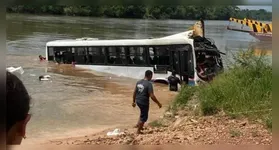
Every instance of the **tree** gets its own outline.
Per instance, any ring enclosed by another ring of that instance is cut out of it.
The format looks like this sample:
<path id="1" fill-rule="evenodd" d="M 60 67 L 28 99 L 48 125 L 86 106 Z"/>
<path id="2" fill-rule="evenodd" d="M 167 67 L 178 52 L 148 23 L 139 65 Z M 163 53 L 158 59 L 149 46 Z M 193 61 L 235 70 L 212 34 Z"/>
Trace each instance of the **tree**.
<path id="1" fill-rule="evenodd" d="M 49 5 L 14 5 L 6 7 L 6 12 L 11 13 L 20 13 L 43 14 L 54 14 L 58 15 L 81 16 L 107 17 L 118 18 L 134 18 L 157 19 L 182 19 L 195 20 L 199 19 L 214 20 L 227 20 L 231 17 L 238 18 L 249 18 L 259 20 L 272 20 L 272 13 L 267 11 L 263 9 L 257 10 L 250 10 L 246 9 L 241 11 L 237 6 L 185 6 L 181 5 L 175 6 L 147 6 L 133 5 L 125 6 L 121 5 L 105 6 L 71 6 Z"/>

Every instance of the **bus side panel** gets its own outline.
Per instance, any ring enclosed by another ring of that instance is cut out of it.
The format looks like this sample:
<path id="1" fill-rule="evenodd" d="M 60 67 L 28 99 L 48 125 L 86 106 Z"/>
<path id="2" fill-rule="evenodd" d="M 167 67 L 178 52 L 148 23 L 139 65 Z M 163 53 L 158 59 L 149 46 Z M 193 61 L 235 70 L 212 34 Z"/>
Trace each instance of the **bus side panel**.
<path id="1" fill-rule="evenodd" d="M 48 57 L 48 47 L 46 46 L 45 52 L 45 56 L 47 61 L 49 60 Z"/>

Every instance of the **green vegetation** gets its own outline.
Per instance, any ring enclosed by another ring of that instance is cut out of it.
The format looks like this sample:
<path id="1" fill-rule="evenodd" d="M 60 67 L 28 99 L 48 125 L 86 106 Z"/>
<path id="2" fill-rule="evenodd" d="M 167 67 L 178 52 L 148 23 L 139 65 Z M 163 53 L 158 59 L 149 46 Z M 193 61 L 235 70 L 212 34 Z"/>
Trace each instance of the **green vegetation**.
<path id="1" fill-rule="evenodd" d="M 123 18 L 132 18 L 155 19 L 178 19 L 195 20 L 199 19 L 212 20 L 227 20 L 231 17 L 240 18 L 249 18 L 259 20 L 265 20 L 272 21 L 272 13 L 267 11 L 263 9 L 257 10 L 242 10 L 235 6 L 181 6 L 142 6 L 138 5 L 134 6 L 133 5 L 127 6 L 121 5 L 99 6 L 64 6 L 54 5 L 56 6 L 48 5 L 41 6 L 39 5 L 16 5 L 14 6 L 8 6 L 5 10 L 9 13 L 19 13 L 42 14 L 62 15 L 75 16 L 85 16 L 100 17 Z"/>
<path id="2" fill-rule="evenodd" d="M 223 112 L 232 117 L 236 117 L 245 116 L 254 120 L 259 119 L 266 124 L 268 128 L 272 129 L 272 115 L 271 117 L 272 109 L 272 66 L 268 62 L 264 55 L 258 57 L 253 55 L 253 51 L 249 51 L 244 53 L 243 53 L 235 58 L 236 62 L 223 73 L 218 76 L 210 83 L 194 87 L 189 87 L 185 86 L 181 91 L 174 102 L 174 106 L 175 105 L 179 107 L 187 105 L 189 100 L 190 101 L 195 94 L 195 99 L 198 99 L 200 106 L 201 111 L 203 115 L 214 115 Z"/>
<path id="3" fill-rule="evenodd" d="M 270 113 L 265 119 L 266 126 L 270 129 L 272 129 L 272 114 Z"/>
<path id="4" fill-rule="evenodd" d="M 189 100 L 194 96 L 196 89 L 196 87 L 188 86 L 182 86 L 181 91 L 183 91 L 179 93 L 176 98 L 174 102 L 176 105 L 174 106 L 180 106 L 188 103 Z"/>
<path id="5" fill-rule="evenodd" d="M 148 124 L 152 127 L 164 127 L 163 123 L 159 120 L 156 120 L 151 122 Z"/>

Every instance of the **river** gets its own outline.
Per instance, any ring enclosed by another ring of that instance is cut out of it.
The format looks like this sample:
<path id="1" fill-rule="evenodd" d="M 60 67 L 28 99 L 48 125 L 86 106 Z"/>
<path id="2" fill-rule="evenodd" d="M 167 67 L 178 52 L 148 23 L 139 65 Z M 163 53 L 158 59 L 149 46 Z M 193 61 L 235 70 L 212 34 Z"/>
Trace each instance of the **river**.
<path id="1" fill-rule="evenodd" d="M 132 96 L 132 92 L 135 80 L 100 74 L 94 75 L 83 70 L 66 66 L 59 66 L 49 63 L 38 61 L 38 55 L 45 55 L 45 46 L 46 42 L 53 40 L 86 37 L 90 37 L 102 39 L 128 39 L 159 37 L 165 36 L 185 31 L 197 21 L 175 20 L 147 20 L 125 19 L 92 18 L 88 17 L 48 16 L 13 14 L 6 14 L 7 26 L 6 32 L 7 36 L 6 44 L 7 48 L 7 53 L 6 62 L 7 66 L 22 66 L 25 72 L 21 78 L 29 91 L 32 98 L 32 106 L 31 110 L 32 118 L 27 127 L 27 142 L 37 139 L 43 140 L 69 136 L 79 136 L 92 133 L 106 128 L 130 124 L 134 125 L 138 118 L 138 110 L 131 107 Z M 206 37 L 212 38 L 220 50 L 228 54 L 224 59 L 226 65 L 230 60 L 230 55 L 240 49 L 246 49 L 253 45 L 265 45 L 259 49 L 271 49 L 271 45 L 260 44 L 249 34 L 227 31 L 226 28 L 228 21 L 205 21 Z M 166 109 L 175 94 L 168 92 L 167 87 L 159 85 L 155 85 L 155 93 Z M 150 120 L 160 117 L 164 111 L 164 109 L 159 110 L 156 105 L 152 105 Z M 46 74 L 51 75 L 51 81 L 42 82 L 38 81 L 38 76 Z"/>

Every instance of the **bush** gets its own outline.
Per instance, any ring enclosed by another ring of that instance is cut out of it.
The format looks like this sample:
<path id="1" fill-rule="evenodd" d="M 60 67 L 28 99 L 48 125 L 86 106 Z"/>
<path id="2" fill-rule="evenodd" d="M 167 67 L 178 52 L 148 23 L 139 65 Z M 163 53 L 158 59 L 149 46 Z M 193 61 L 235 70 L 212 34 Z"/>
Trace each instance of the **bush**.
<path id="1" fill-rule="evenodd" d="M 227 114 L 233 117 L 241 116 L 245 116 L 251 118 L 259 118 L 266 122 L 266 125 L 271 128 L 272 121 L 272 117 L 265 117 L 271 115 L 272 81 L 272 67 L 267 61 L 266 57 L 262 55 L 258 57 L 253 55 L 252 51 L 249 51 L 241 54 L 234 58 L 236 62 L 230 66 L 225 72 L 219 75 L 210 83 L 196 87 L 184 87 L 180 93 L 177 97 L 174 103 L 182 105 L 181 104 L 185 105 L 190 100 L 194 93 L 195 93 L 200 103 L 201 110 L 204 115 L 212 115 L 216 114 L 221 111 L 223 111 Z"/>
<path id="2" fill-rule="evenodd" d="M 197 89 L 197 87 L 189 86 L 182 86 L 181 90 L 177 96 L 173 104 L 174 108 L 175 107 L 185 106 L 195 93 Z"/>
<path id="3" fill-rule="evenodd" d="M 208 85 L 203 88 L 199 88 L 198 96 L 201 102 L 202 110 L 205 115 L 219 112 L 220 110 L 224 110 L 228 114 L 241 114 L 250 116 L 258 114 L 260 115 L 264 113 L 263 111 L 267 111 L 271 109 L 272 82 L 272 66 L 267 63 L 264 56 L 257 57 L 253 55 L 252 51 L 249 51 L 235 58 L 236 62 L 228 71 L 215 78 L 214 82 Z"/>

